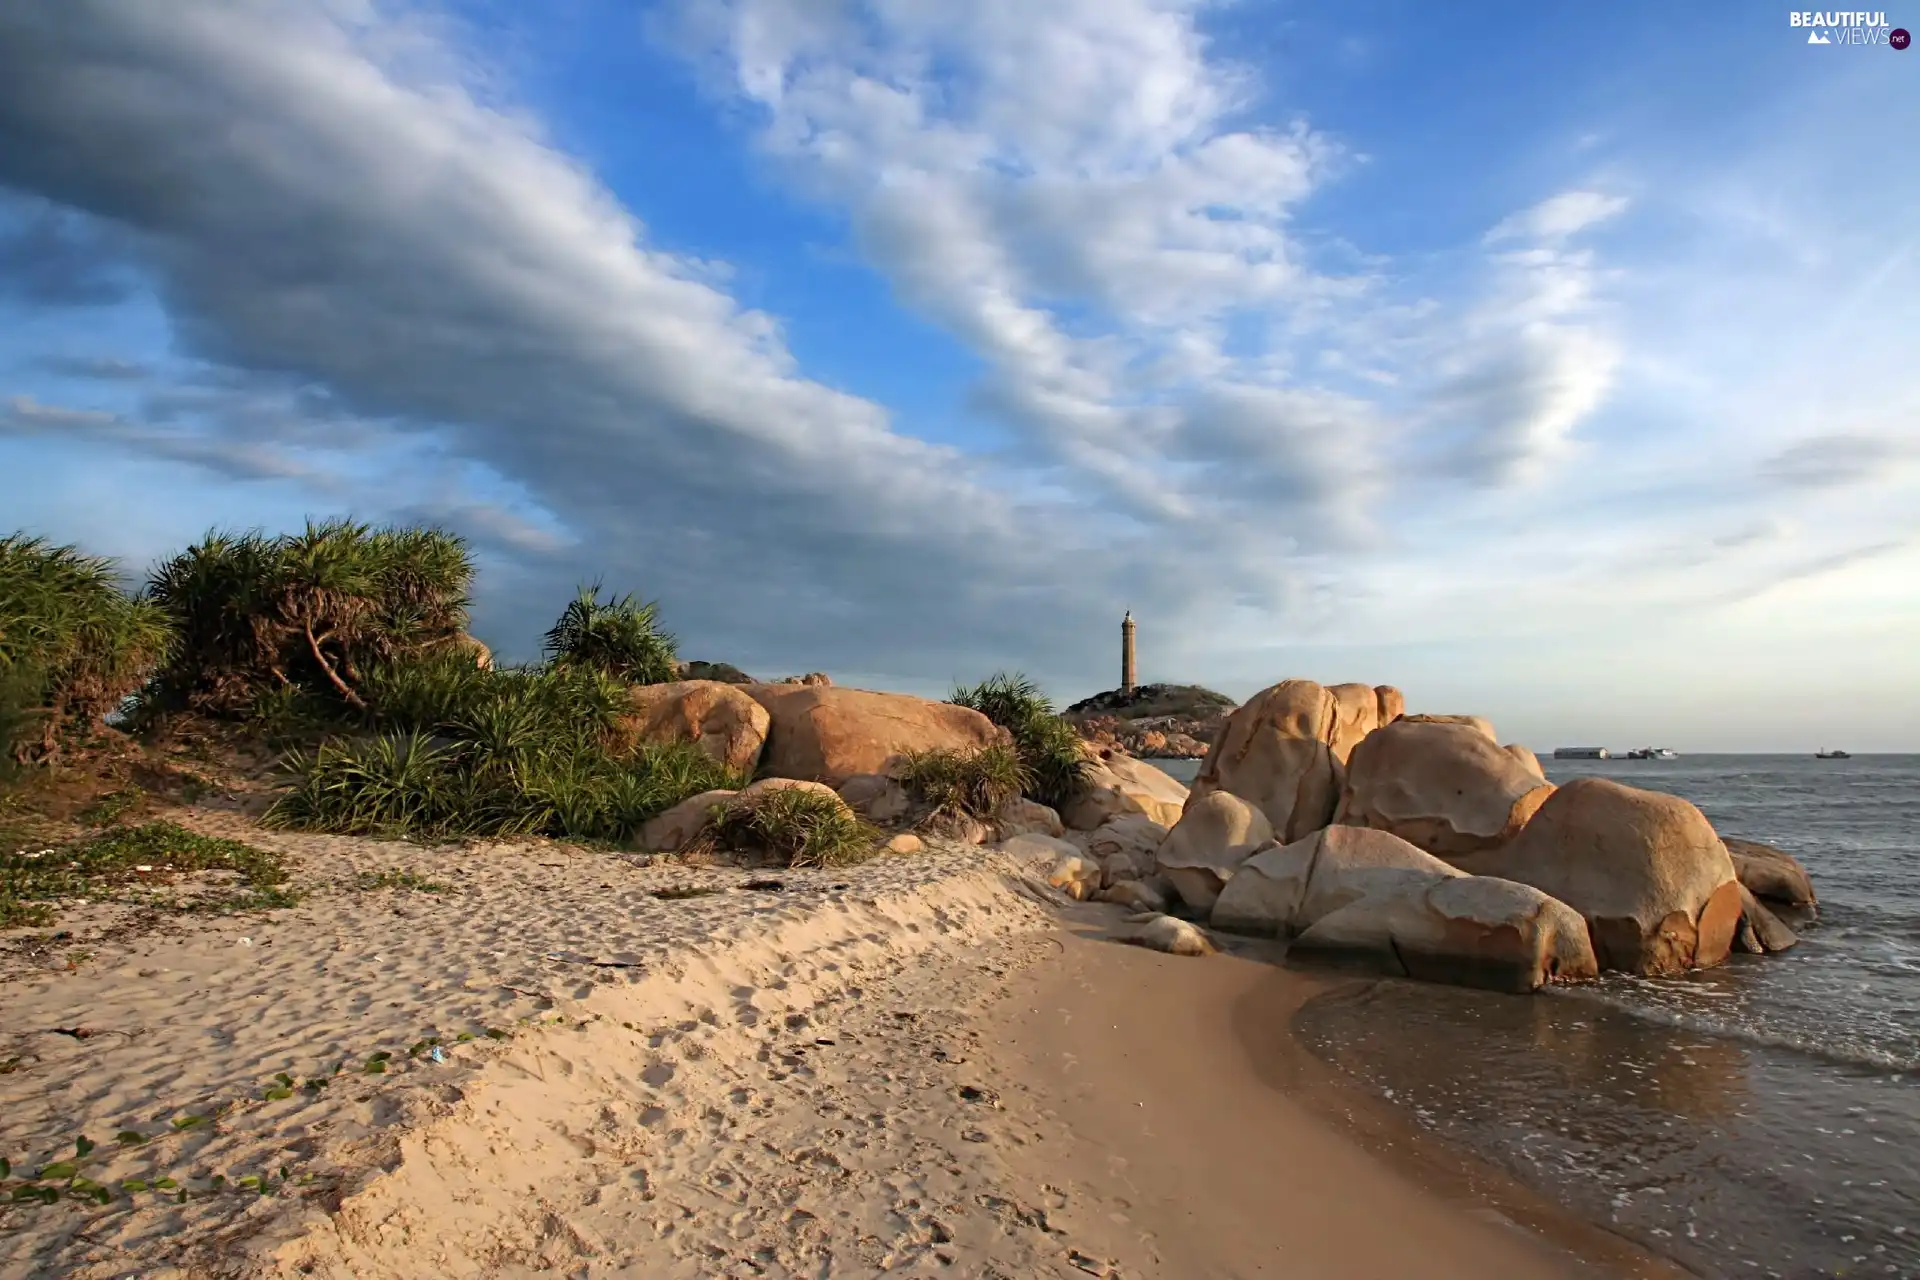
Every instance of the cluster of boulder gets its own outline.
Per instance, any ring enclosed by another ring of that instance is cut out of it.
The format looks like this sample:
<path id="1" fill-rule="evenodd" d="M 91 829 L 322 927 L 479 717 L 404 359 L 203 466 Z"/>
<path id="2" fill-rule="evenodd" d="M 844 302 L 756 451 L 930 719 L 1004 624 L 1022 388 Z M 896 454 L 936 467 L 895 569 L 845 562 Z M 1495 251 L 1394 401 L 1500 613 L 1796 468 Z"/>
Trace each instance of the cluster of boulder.
<path id="1" fill-rule="evenodd" d="M 1051 876 L 1061 889 L 1145 910 L 1180 909 L 1220 931 L 1290 939 L 1290 951 L 1394 974 L 1514 991 L 1593 977 L 1605 969 L 1657 976 L 1720 964 L 1734 948 L 1761 953 L 1794 945 L 1794 934 L 1778 913 L 1814 907 L 1814 892 L 1802 866 L 1768 846 L 1721 839 L 1694 804 L 1596 777 L 1552 786 L 1531 751 L 1499 742 L 1491 725 L 1479 717 L 1407 715 L 1397 689 L 1291 680 L 1266 689 L 1230 716 L 1145 876 L 1136 857 L 1101 862 L 1097 887 L 1083 863 L 1062 853 Z M 1129 820 L 1137 825 L 1162 801 L 1141 795 Z"/>
<path id="2" fill-rule="evenodd" d="M 997 842 L 1071 897 L 1116 903 L 1132 913 L 1125 939 L 1196 955 L 1210 948 L 1196 921 L 1219 931 L 1289 939 L 1291 952 L 1392 974 L 1515 991 L 1592 977 L 1607 969 L 1654 976 L 1721 964 L 1735 948 L 1761 953 L 1794 945 L 1786 916 L 1815 905 L 1805 869 L 1778 849 L 1720 837 L 1697 807 L 1677 797 L 1589 776 L 1556 788 L 1527 749 L 1502 743 L 1481 717 L 1409 715 L 1395 688 L 1288 680 L 1264 690 L 1225 718 L 1191 789 L 1122 750 L 1089 744 L 1085 787 L 1059 811 L 1018 799 L 988 819 L 959 819 L 945 834 L 975 843 Z M 912 825 L 914 803 L 891 771 L 905 753 L 932 749 L 973 750 L 1010 741 L 1006 732 L 972 709 L 904 695 L 843 688 L 815 675 L 781 683 L 692 681 L 635 688 L 621 731 L 633 741 L 689 741 L 766 786 L 808 784 L 880 827 Z M 660 816 L 642 835 L 649 848 L 672 851 L 692 839 L 715 805 L 736 793 L 710 791 Z M 890 847 L 911 850 L 918 841 L 904 831 Z"/>

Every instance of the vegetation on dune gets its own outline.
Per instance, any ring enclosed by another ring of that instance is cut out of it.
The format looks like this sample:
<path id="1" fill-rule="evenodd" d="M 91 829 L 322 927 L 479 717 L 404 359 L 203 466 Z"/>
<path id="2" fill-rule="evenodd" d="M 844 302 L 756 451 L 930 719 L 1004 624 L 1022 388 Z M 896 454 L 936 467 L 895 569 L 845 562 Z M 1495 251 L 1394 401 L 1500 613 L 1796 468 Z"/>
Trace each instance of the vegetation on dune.
<path id="1" fill-rule="evenodd" d="M 65 734 L 91 732 L 176 649 L 167 617 L 151 600 L 121 590 L 112 561 L 82 554 L 72 546 L 51 546 L 43 540 L 18 534 L 0 538 L 0 764 L 21 765 L 53 758 Z"/>
<path id="2" fill-rule="evenodd" d="M 879 831 L 856 817 L 838 797 L 801 787 L 772 789 L 749 800 L 734 800 L 715 806 L 713 817 L 698 839 L 700 846 L 716 849 L 751 851 L 768 856 L 781 865 L 795 868 L 844 866 L 870 858 L 878 845 Z"/>
<path id="3" fill-rule="evenodd" d="M 195 910 L 249 910 L 292 905 L 297 898 L 283 887 L 289 876 L 279 855 L 233 840 L 203 836 L 169 822 L 160 821 L 98 832 L 78 840 L 40 849 L 0 849 L 0 927 L 47 924 L 52 920 L 52 902 L 77 897 L 96 899 L 119 897 L 130 888 L 138 888 L 143 905 Z M 155 896 L 179 874 L 211 871 L 234 872 L 235 882 L 217 891 L 181 902 Z"/>
<path id="4" fill-rule="evenodd" d="M 1203 719 L 1219 716 L 1234 709 L 1238 704 L 1228 696 L 1200 686 L 1158 683 L 1139 686 L 1129 693 L 1118 689 L 1099 693 L 1070 706 L 1064 715 L 1074 720 L 1097 716 L 1109 716 L 1125 721 L 1171 717 Z"/>
<path id="5" fill-rule="evenodd" d="M 345 519 L 310 523 L 297 535 L 209 533 L 201 542 L 163 563 L 153 574 L 146 595 L 170 619 L 178 641 L 143 699 L 145 710 L 159 714 L 186 711 L 238 718 L 284 710 L 301 699 L 368 711 L 364 674 L 378 665 L 412 661 L 455 648 L 463 638 L 474 572 L 466 545 L 457 535 L 433 528 L 379 528 Z"/>
<path id="6" fill-rule="evenodd" d="M 1021 796 L 1033 786 L 1033 776 L 1018 752 L 1013 748 L 993 746 L 970 752 L 942 748 L 909 753 L 896 769 L 897 777 L 913 799 L 928 807 L 927 821 L 964 816 L 988 820 L 1008 801 Z"/>
<path id="7" fill-rule="evenodd" d="M 1051 702 L 1036 684 L 1022 674 L 1000 672 L 974 686 L 956 688 L 949 701 L 978 711 L 1011 734 L 1025 777 L 1020 791 L 1037 801 L 1058 809 L 1072 800 L 1083 788 L 1088 768 L 1078 734 L 1071 723 L 1055 713 Z"/>

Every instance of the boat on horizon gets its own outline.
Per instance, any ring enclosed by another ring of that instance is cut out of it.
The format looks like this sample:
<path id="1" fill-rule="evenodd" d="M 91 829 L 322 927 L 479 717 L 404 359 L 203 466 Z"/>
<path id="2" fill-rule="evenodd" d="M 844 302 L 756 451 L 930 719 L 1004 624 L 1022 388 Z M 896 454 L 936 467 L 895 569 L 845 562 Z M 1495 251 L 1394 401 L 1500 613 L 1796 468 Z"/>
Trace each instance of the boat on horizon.
<path id="1" fill-rule="evenodd" d="M 1643 748 L 1629 750 L 1626 758 L 1637 760 L 1650 760 L 1657 759 L 1661 760 L 1676 759 L 1678 755 L 1670 749 L 1664 748 L 1643 747 Z"/>
<path id="2" fill-rule="evenodd" d="M 1815 752 L 1815 759 L 1851 759 L 1851 754 L 1844 750 L 1823 750 Z"/>

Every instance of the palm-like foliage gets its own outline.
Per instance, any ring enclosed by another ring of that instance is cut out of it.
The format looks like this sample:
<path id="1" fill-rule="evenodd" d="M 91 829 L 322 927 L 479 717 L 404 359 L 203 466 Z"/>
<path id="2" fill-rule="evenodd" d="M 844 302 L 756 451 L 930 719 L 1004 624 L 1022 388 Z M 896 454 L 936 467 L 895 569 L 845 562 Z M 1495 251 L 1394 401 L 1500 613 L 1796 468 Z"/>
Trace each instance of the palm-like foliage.
<path id="1" fill-rule="evenodd" d="M 22 535 L 0 538 L 0 745 L 11 760 L 45 759 L 56 752 L 63 729 L 89 729 L 118 706 L 170 652 L 174 637 L 167 618 L 153 602 L 121 591 L 112 561 Z"/>
<path id="2" fill-rule="evenodd" d="M 590 668 L 636 685 L 675 681 L 678 668 L 675 637 L 659 628 L 657 602 L 641 602 L 631 594 L 600 601 L 600 583 L 581 587 L 544 639 L 546 656 L 557 667 Z"/>
<path id="3" fill-rule="evenodd" d="M 1010 733 L 1027 776 L 1025 793 L 1040 802 L 1059 809 L 1080 793 L 1089 767 L 1082 753 L 1080 737 L 1071 724 L 1057 714 L 1039 686 L 1022 674 L 1000 672 L 971 687 L 956 688 L 949 701 L 978 711 Z"/>
<path id="4" fill-rule="evenodd" d="M 939 749 L 908 753 L 898 768 L 899 781 L 913 798 L 929 807 L 928 820 L 966 816 L 989 820 L 1007 801 L 1017 798 L 1033 785 L 1033 776 L 1015 749 L 1002 746 L 990 746 L 973 752 Z"/>
<path id="5" fill-rule="evenodd" d="M 449 644 L 464 628 L 473 573 L 466 546 L 457 536 L 435 528 L 377 529 L 348 519 L 309 523 L 301 533 L 277 537 L 215 532 L 154 570 L 148 594 L 171 619 L 181 639 L 174 662 L 161 672 L 153 693 L 164 707 L 244 714 L 263 687 L 296 686 L 366 711 L 368 703 L 360 687 L 366 669 Z"/>

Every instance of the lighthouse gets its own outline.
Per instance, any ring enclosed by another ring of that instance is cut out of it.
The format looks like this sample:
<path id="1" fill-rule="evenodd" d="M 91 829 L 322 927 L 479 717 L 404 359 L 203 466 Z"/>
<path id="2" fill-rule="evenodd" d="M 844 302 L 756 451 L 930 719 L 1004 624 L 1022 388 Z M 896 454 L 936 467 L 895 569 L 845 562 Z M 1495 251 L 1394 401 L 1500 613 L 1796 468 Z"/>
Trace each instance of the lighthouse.
<path id="1" fill-rule="evenodd" d="M 1129 610 L 1124 617 L 1121 625 L 1122 639 L 1122 665 L 1120 691 L 1125 695 L 1131 696 L 1136 688 L 1136 656 L 1135 635 L 1136 627 Z"/>

